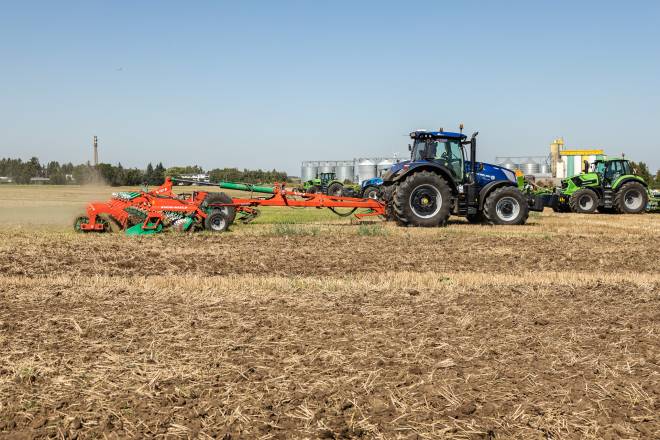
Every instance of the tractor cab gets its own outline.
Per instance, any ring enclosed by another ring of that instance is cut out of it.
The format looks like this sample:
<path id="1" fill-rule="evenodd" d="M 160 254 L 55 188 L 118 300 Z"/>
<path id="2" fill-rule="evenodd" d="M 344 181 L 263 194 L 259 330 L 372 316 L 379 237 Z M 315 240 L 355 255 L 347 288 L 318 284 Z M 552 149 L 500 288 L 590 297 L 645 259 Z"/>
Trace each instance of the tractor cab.
<path id="1" fill-rule="evenodd" d="M 447 132 L 441 131 L 435 132 L 419 131 L 410 133 L 413 144 L 409 146 L 411 153 L 411 162 L 431 161 L 450 170 L 455 180 L 462 181 L 465 173 L 465 153 L 463 145 L 467 136 L 461 133 Z"/>
<path id="2" fill-rule="evenodd" d="M 328 184 L 333 181 L 336 180 L 336 174 L 333 172 L 327 172 L 323 173 L 319 173 L 318 176 L 320 185 L 327 188 Z"/>
<path id="3" fill-rule="evenodd" d="M 593 163 L 591 169 L 601 177 L 605 183 L 610 185 L 620 177 L 626 175 L 632 175 L 633 173 L 632 168 L 628 160 L 620 158 L 610 158 L 612 159 L 598 160 Z"/>

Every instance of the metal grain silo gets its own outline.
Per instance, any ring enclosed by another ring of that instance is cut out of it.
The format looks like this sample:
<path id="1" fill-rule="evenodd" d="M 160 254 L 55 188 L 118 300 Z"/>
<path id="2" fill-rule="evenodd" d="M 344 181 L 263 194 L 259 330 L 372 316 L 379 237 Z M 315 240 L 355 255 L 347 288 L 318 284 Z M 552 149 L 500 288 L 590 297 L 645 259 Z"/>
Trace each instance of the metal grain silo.
<path id="1" fill-rule="evenodd" d="M 323 161 L 319 163 L 318 169 L 318 173 L 331 173 L 335 172 L 335 162 L 331 161 Z"/>
<path id="2" fill-rule="evenodd" d="M 382 176 L 394 163 L 394 159 L 385 158 L 378 161 L 377 166 L 377 176 Z"/>
<path id="3" fill-rule="evenodd" d="M 354 177 L 354 163 L 351 161 L 338 161 L 336 165 L 335 171 L 336 175 L 336 179 L 342 182 L 346 180 L 353 181 Z"/>
<path id="4" fill-rule="evenodd" d="M 521 169 L 524 175 L 534 175 L 538 174 L 540 170 L 540 166 L 538 163 L 531 159 L 527 160 L 521 164 Z"/>
<path id="5" fill-rule="evenodd" d="M 357 172 L 359 183 L 365 180 L 377 177 L 377 166 L 375 162 L 370 159 L 364 158 L 358 160 L 358 174 Z"/>
<path id="6" fill-rule="evenodd" d="M 517 168 L 517 164 L 516 164 L 510 159 L 506 159 L 500 166 L 511 170 L 515 170 Z"/>
<path id="7" fill-rule="evenodd" d="M 318 162 L 311 162 L 303 162 L 301 169 L 301 181 L 305 182 L 306 181 L 311 180 L 316 178 L 318 169 Z"/>

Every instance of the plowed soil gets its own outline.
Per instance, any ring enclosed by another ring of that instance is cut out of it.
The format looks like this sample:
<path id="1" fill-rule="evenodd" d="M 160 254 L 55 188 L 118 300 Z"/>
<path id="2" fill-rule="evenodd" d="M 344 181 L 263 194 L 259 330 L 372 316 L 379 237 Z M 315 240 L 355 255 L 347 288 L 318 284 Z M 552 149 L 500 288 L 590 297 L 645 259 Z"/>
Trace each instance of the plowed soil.
<path id="1" fill-rule="evenodd" d="M 377 224 L 366 227 L 332 222 L 283 228 L 268 224 L 236 227 L 228 234 L 168 234 L 139 238 L 116 235 L 77 235 L 64 228 L 0 228 L 0 438 L 145 438 L 539 438 L 660 438 L 660 274 L 660 216 L 583 216 L 546 213 L 520 228 L 467 225 L 458 219 L 445 229 L 406 229 Z"/>

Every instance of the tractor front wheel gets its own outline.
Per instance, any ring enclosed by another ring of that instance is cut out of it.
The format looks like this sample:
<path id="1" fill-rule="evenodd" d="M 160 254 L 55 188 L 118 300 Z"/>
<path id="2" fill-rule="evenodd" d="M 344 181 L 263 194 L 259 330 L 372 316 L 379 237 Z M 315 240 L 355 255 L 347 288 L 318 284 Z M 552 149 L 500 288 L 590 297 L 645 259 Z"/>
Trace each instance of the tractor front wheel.
<path id="1" fill-rule="evenodd" d="M 381 194 L 379 188 L 375 186 L 368 186 L 363 190 L 362 195 L 363 198 L 380 199 Z"/>
<path id="2" fill-rule="evenodd" d="M 495 189 L 487 196 L 483 210 L 486 220 L 489 224 L 498 225 L 520 225 L 525 224 L 529 214 L 528 204 L 525 196 L 516 187 L 508 186 Z"/>
<path id="3" fill-rule="evenodd" d="M 577 213 L 590 214 L 595 212 L 599 203 L 597 194 L 593 190 L 584 188 L 572 194 L 569 199 L 569 205 L 572 212 Z"/>
<path id="4" fill-rule="evenodd" d="M 403 226 L 410 226 L 433 227 L 445 224 L 450 215 L 451 197 L 451 191 L 445 179 L 438 174 L 427 171 L 420 171 L 409 176 L 397 187 L 393 195 L 393 207 L 397 222 Z"/>
<path id="5" fill-rule="evenodd" d="M 629 214 L 636 214 L 644 212 L 648 203 L 648 194 L 646 188 L 641 183 L 635 182 L 630 182 L 624 184 L 617 192 L 614 199 L 614 205 L 620 213 Z"/>

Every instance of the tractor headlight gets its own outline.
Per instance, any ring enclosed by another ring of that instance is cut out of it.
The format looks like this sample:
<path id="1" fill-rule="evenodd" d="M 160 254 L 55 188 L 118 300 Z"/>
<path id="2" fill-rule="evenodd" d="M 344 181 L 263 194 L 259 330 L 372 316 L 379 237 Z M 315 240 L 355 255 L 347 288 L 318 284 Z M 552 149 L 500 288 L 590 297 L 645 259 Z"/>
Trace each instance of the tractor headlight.
<path id="1" fill-rule="evenodd" d="M 508 180 L 509 180 L 514 183 L 517 183 L 517 179 L 516 178 L 515 173 L 507 169 L 503 169 L 502 171 L 503 171 Z"/>

